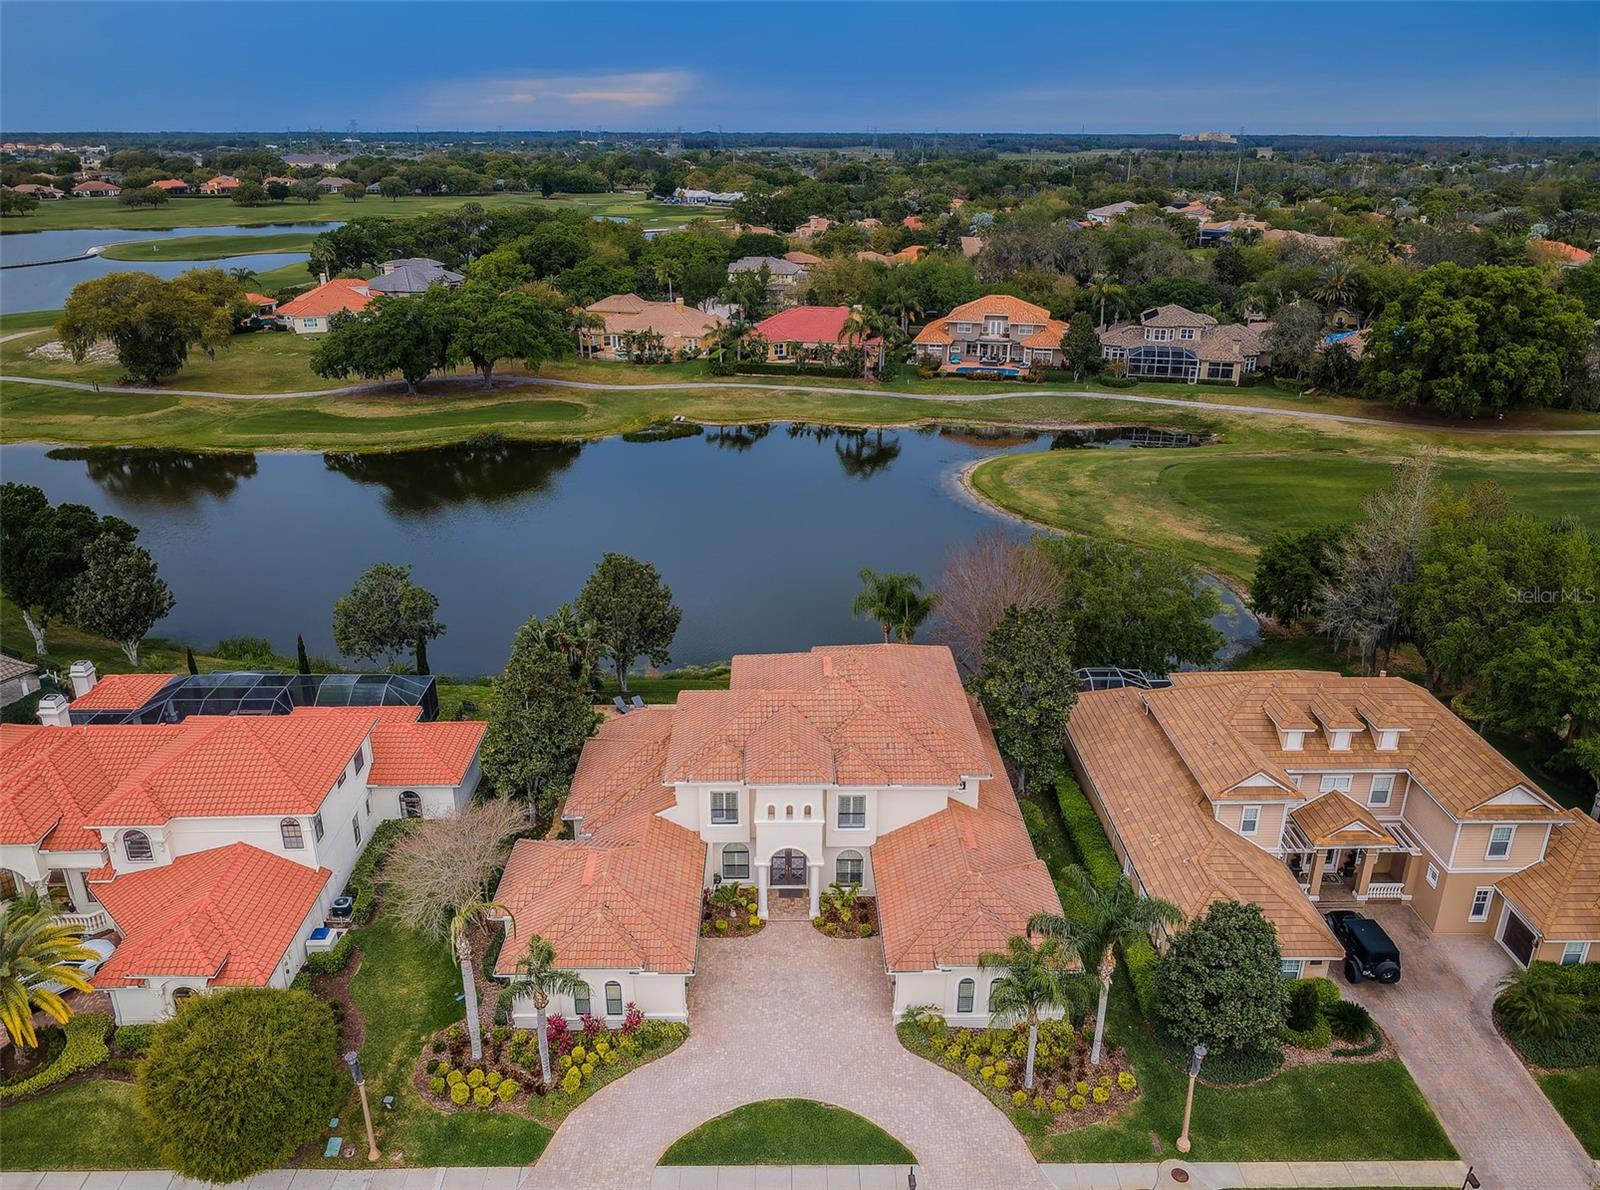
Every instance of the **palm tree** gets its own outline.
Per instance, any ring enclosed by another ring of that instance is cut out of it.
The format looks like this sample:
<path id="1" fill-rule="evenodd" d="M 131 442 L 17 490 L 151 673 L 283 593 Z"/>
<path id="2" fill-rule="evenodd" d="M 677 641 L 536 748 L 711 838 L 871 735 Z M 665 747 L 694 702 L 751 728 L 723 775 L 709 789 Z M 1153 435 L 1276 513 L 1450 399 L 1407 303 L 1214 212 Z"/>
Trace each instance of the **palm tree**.
<path id="1" fill-rule="evenodd" d="M 1549 965 L 1531 964 L 1505 976 L 1499 983 L 1495 1003 L 1508 1024 L 1519 1033 L 1538 1040 L 1550 1040 L 1570 1034 L 1580 1019 L 1582 1004 L 1580 997 L 1563 989 Z"/>
<path id="2" fill-rule="evenodd" d="M 565 655 L 572 678 L 586 682 L 594 676 L 598 643 L 598 629 L 593 620 L 582 618 L 570 603 L 564 603 L 540 622 L 540 634 L 547 645 Z"/>
<path id="3" fill-rule="evenodd" d="M 1014 936 L 1008 941 L 1006 951 L 982 953 L 977 963 L 982 970 L 1002 970 L 1006 973 L 991 984 L 989 1001 L 992 1023 L 1002 1026 L 1022 1021 L 1028 1025 L 1029 1039 L 1023 1088 L 1032 1090 L 1039 1021 L 1055 1008 L 1069 1013 L 1075 1008 L 1087 1008 L 1087 998 L 1081 974 L 1069 971 L 1062 959 L 1062 939 L 1048 936 L 1035 948 L 1026 937 Z"/>
<path id="4" fill-rule="evenodd" d="M 841 923 L 847 925 L 851 924 L 857 907 L 860 888 L 860 884 L 833 881 L 821 898 L 826 906 L 833 910 Z"/>
<path id="5" fill-rule="evenodd" d="M 673 301 L 674 295 L 673 287 L 679 276 L 679 270 L 676 263 L 664 260 L 655 265 L 653 272 L 656 281 L 667 288 L 669 301 Z"/>
<path id="6" fill-rule="evenodd" d="M 257 276 L 256 271 L 246 266 L 236 266 L 228 269 L 228 275 L 232 278 L 246 284 L 254 281 Z"/>
<path id="7" fill-rule="evenodd" d="M 871 359 L 870 354 L 865 350 L 867 339 L 872 335 L 874 328 L 874 315 L 869 311 L 858 307 L 852 311 L 839 332 L 839 341 L 860 346 L 863 354 L 862 375 L 864 379 L 868 376 Z"/>
<path id="8" fill-rule="evenodd" d="M 870 568 L 862 568 L 859 575 L 863 587 L 852 604 L 852 613 L 857 616 L 867 616 L 879 622 L 886 644 L 896 635 L 902 643 L 910 643 L 916 629 L 932 612 L 936 604 L 937 595 L 925 594 L 922 580 L 915 573 L 895 573 L 880 575 Z"/>
<path id="9" fill-rule="evenodd" d="M 1124 876 L 1107 886 L 1097 885 L 1082 866 L 1072 865 L 1064 871 L 1064 880 L 1080 899 L 1084 909 L 1076 919 L 1050 914 L 1035 915 L 1028 922 L 1028 933 L 1063 939 L 1076 950 L 1086 970 L 1095 968 L 1100 985 L 1094 1037 L 1090 1061 L 1097 1066 L 1101 1056 L 1108 997 L 1115 968 L 1113 947 L 1147 936 L 1159 924 L 1174 925 L 1182 921 L 1183 913 L 1169 901 L 1143 896 Z"/>
<path id="10" fill-rule="evenodd" d="M 572 995 L 588 986 L 577 973 L 554 967 L 555 952 L 552 945 L 536 934 L 530 937 L 526 955 L 515 965 L 515 973 L 509 985 L 514 996 L 530 996 L 534 1002 L 542 1079 L 547 1088 L 552 1082 L 549 1055 L 546 1010 L 551 996 L 557 994 Z"/>
<path id="11" fill-rule="evenodd" d="M 505 906 L 496 901 L 476 900 L 462 904 L 456 908 L 449 925 L 449 939 L 457 958 L 462 979 L 472 1060 L 476 1061 L 482 1058 L 482 1043 L 480 1011 L 473 971 L 473 959 L 469 937 L 470 929 L 496 915 L 506 917 L 508 931 L 514 928 L 514 921 Z"/>
<path id="12" fill-rule="evenodd" d="M 55 923 L 51 906 L 10 903 L 0 906 L 0 1021 L 19 1049 L 30 1049 L 39 1044 L 32 1015 L 40 1009 L 62 1025 L 72 1017 L 72 1010 L 60 993 L 45 986 L 53 983 L 73 991 L 90 992 L 90 982 L 73 963 L 96 957 L 94 952 L 83 946 L 81 936 L 69 927 Z"/>
<path id="13" fill-rule="evenodd" d="M 1311 296 L 1326 307 L 1345 306 L 1352 300 L 1356 290 L 1357 280 L 1355 272 L 1349 262 L 1341 259 L 1330 262 L 1322 272 L 1312 289 Z"/>
<path id="14" fill-rule="evenodd" d="M 1106 325 L 1106 309 L 1109 301 L 1115 312 L 1127 290 L 1115 278 L 1107 274 L 1095 274 L 1091 282 L 1090 289 L 1091 297 L 1099 302 L 1099 327 L 1103 330 Z"/>
<path id="15" fill-rule="evenodd" d="M 884 302 L 884 307 L 886 311 L 895 315 L 899 321 L 899 327 L 903 334 L 909 332 L 909 321 L 921 317 L 923 313 L 923 309 L 915 297 L 906 290 L 896 289 L 887 296 Z"/>

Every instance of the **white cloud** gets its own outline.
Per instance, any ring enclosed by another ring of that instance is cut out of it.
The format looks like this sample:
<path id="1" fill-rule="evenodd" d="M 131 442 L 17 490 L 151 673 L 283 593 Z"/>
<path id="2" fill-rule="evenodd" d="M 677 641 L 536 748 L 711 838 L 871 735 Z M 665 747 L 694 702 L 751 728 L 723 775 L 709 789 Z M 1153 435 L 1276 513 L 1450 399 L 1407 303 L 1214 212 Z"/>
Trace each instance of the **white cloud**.
<path id="1" fill-rule="evenodd" d="M 691 93 L 696 77 L 689 71 L 665 70 L 614 74 L 493 76 L 444 82 L 427 87 L 417 100 L 417 118 L 436 126 L 483 127 L 494 124 L 528 128 L 568 127 L 661 111 Z"/>

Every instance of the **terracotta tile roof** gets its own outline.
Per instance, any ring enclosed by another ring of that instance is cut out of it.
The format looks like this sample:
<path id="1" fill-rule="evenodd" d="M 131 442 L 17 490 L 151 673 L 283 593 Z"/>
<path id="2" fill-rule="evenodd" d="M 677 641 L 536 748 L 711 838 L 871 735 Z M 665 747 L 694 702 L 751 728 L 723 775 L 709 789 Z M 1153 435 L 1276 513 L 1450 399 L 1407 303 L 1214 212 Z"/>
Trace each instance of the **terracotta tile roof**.
<path id="1" fill-rule="evenodd" d="M 1002 316 L 1014 323 L 1037 324 L 1049 321 L 1051 316 L 1046 308 L 1011 295 L 993 294 L 959 305 L 943 318 L 941 322 L 960 322 L 981 323 L 986 317 Z"/>
<path id="2" fill-rule="evenodd" d="M 277 313 L 284 317 L 325 317 L 339 310 L 360 311 L 372 301 L 373 297 L 366 281 L 359 278 L 334 278 L 279 307 Z"/>
<path id="3" fill-rule="evenodd" d="M 253 292 L 247 291 L 244 295 L 245 299 L 258 307 L 263 306 L 276 306 L 276 299 L 268 296 Z"/>
<path id="4" fill-rule="evenodd" d="M 890 971 L 926 970 L 943 965 L 972 965 L 981 953 L 1003 950 L 1009 937 L 1025 933 L 1027 920 L 1037 913 L 1061 913 L 1061 902 L 1045 864 L 1036 856 L 982 709 L 972 700 L 967 711 L 982 739 L 994 776 L 981 784 L 977 808 L 953 800 L 942 810 L 881 836 L 871 851 L 886 963 Z"/>
<path id="5" fill-rule="evenodd" d="M 1553 829 L 1545 860 L 1499 881 L 1498 889 L 1536 926 L 1545 939 L 1557 941 L 1600 941 L 1600 824 L 1577 808 L 1567 811 L 1567 822 Z"/>
<path id="6" fill-rule="evenodd" d="M 784 254 L 784 259 L 791 263 L 809 267 L 823 263 L 823 258 L 804 251 L 791 251 Z"/>
<path id="7" fill-rule="evenodd" d="M 696 956 L 706 846 L 695 833 L 651 814 L 635 816 L 632 837 L 579 841 L 520 840 L 516 843 L 494 896 L 512 915 L 496 966 L 496 974 L 511 975 L 534 934 L 553 945 L 557 964 L 569 968 L 618 968 L 655 972 L 692 973 Z"/>
<path id="8" fill-rule="evenodd" d="M 637 810 L 643 803 L 652 814 L 676 802 L 673 792 L 661 783 L 661 772 L 675 717 L 674 707 L 664 706 L 637 710 L 606 720 L 583 748 L 562 817 L 581 819 L 582 832 L 603 837 L 614 821 Z"/>
<path id="9" fill-rule="evenodd" d="M 1581 266 L 1594 258 L 1592 253 L 1576 246 L 1557 240 L 1529 240 L 1528 251 L 1537 259 L 1572 266 Z"/>
<path id="10" fill-rule="evenodd" d="M 896 263 L 912 263 L 919 259 L 928 252 L 927 245 L 916 244 L 907 246 L 890 255 L 890 259 Z"/>
<path id="11" fill-rule="evenodd" d="M 1069 741 L 1093 793 L 1100 801 L 1146 892 L 1171 901 L 1192 918 L 1217 899 L 1258 904 L 1276 927 L 1285 955 L 1305 959 L 1336 958 L 1342 950 L 1283 862 L 1216 821 L 1211 806 L 1163 728 L 1149 712 L 1144 691 L 1121 689 L 1082 693 L 1067 723 Z"/>
<path id="12" fill-rule="evenodd" d="M 1314 846 L 1327 847 L 1376 845 L 1397 846 L 1397 841 L 1368 810 L 1340 792 L 1334 791 L 1318 797 L 1291 812 L 1291 818 L 1304 832 Z"/>
<path id="13" fill-rule="evenodd" d="M 915 215 L 908 215 L 901 220 L 902 225 L 908 229 L 913 230 L 924 230 L 926 225 L 922 219 Z"/>
<path id="14" fill-rule="evenodd" d="M 729 691 L 687 691 L 680 695 L 663 777 L 667 782 L 733 780 L 763 783 L 809 782 L 954 786 L 963 776 L 989 776 L 993 766 L 970 713 L 951 653 L 944 646 L 822 646 L 807 654 L 743 655 L 734 658 Z"/>
<path id="15" fill-rule="evenodd" d="M 178 674 L 164 674 L 131 673 L 107 675 L 100 678 L 88 692 L 72 701 L 72 709 L 82 710 L 138 709 Z"/>
<path id="16" fill-rule="evenodd" d="M 604 323 L 602 334 L 625 334 L 643 331 L 654 331 L 668 338 L 676 336 L 698 339 L 712 333 L 726 323 L 724 318 L 686 305 L 682 302 L 651 302 L 631 293 L 604 298 L 586 307 L 586 311 L 601 315 Z"/>
<path id="17" fill-rule="evenodd" d="M 754 329 L 772 343 L 792 342 L 839 344 L 846 324 L 853 314 L 848 306 L 794 306 L 783 310 L 759 322 Z"/>
<path id="18" fill-rule="evenodd" d="M 180 179 L 163 179 L 155 181 L 150 184 L 152 187 L 165 190 L 188 189 L 188 183 Z"/>
<path id="19" fill-rule="evenodd" d="M 892 257 L 886 254 L 870 250 L 860 250 L 855 253 L 855 258 L 866 262 L 887 265 L 892 265 L 896 263 Z"/>
<path id="20" fill-rule="evenodd" d="M 164 866 L 121 876 L 96 888 L 96 896 L 111 914 L 124 938 L 93 980 L 96 988 L 132 987 L 148 976 L 184 976 L 207 979 L 219 986 L 263 986 L 271 979 L 333 873 L 327 869 L 314 869 L 243 843 L 184 855 Z"/>
<path id="21" fill-rule="evenodd" d="M 413 722 L 404 723 L 380 722 L 372 731 L 372 764 L 365 778 L 370 785 L 394 787 L 416 785 L 453 786 L 461 784 L 478 754 L 487 726 L 484 722 Z"/>

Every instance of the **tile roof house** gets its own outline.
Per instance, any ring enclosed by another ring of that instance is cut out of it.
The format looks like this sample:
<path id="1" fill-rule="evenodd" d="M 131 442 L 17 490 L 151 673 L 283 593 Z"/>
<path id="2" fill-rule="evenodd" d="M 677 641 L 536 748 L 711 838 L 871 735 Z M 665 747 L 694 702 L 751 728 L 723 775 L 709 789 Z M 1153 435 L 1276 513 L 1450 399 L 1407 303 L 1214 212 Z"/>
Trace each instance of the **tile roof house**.
<path id="1" fill-rule="evenodd" d="M 661 336 L 664 349 L 674 358 L 695 358 L 708 350 L 716 334 L 727 321 L 720 316 L 687 306 L 681 298 L 668 302 L 649 301 L 633 293 L 606 297 L 584 308 L 602 321 L 602 326 L 579 328 L 580 351 L 591 358 L 628 359 L 627 336 L 651 331 Z"/>
<path id="2" fill-rule="evenodd" d="M 1266 340 L 1272 326 L 1268 321 L 1245 324 L 1220 324 L 1215 317 L 1170 304 L 1144 311 L 1137 322 L 1118 322 L 1099 330 L 1103 358 L 1125 369 L 1126 375 L 1155 379 L 1175 379 L 1193 383 L 1199 382 L 1239 384 L 1243 375 L 1266 367 L 1271 362 Z"/>
<path id="3" fill-rule="evenodd" d="M 100 180 L 81 181 L 73 186 L 72 193 L 77 196 L 92 197 L 100 197 L 115 196 L 121 193 L 122 187 L 111 182 Z"/>
<path id="4" fill-rule="evenodd" d="M 685 691 L 673 707 L 650 707 L 612 719 L 586 744 L 563 813 L 576 835 L 572 841 L 519 841 L 496 893 L 512 917 L 495 974 L 508 977 L 532 933 L 552 941 L 558 964 L 580 972 L 589 994 L 555 999 L 555 1010 L 569 1013 L 605 1001 L 607 1017 L 633 1001 L 652 1016 L 687 1019 L 685 981 L 695 970 L 703 888 L 727 882 L 748 886 L 763 918 L 788 905 L 816 914 L 822 886 L 834 880 L 858 884 L 876 898 L 895 1010 L 932 1002 L 959 1024 L 987 1023 L 985 990 L 996 974 L 978 970 L 977 957 L 1023 932 L 1030 915 L 1061 910 L 1045 865 L 1035 855 L 986 718 L 962 687 L 950 650 L 928 645 L 818 647 L 809 653 L 736 656 L 727 691 Z M 512 1015 L 519 1025 L 531 1017 L 532 1006 L 519 1000 Z"/>
<path id="5" fill-rule="evenodd" d="M 199 192 L 203 195 L 220 195 L 231 194 L 241 184 L 238 178 L 228 175 L 216 175 L 199 186 Z"/>
<path id="6" fill-rule="evenodd" d="M 772 362 L 792 362 L 856 345 L 844 330 L 854 312 L 849 306 L 791 306 L 757 323 L 753 330 L 771 344 Z M 875 343 L 876 339 L 869 339 L 868 344 Z"/>
<path id="7" fill-rule="evenodd" d="M 1258 903 L 1277 929 L 1287 975 L 1320 974 L 1343 953 L 1319 916 L 1328 906 L 1403 901 L 1435 932 L 1484 934 L 1496 938 L 1517 960 L 1600 961 L 1600 824 L 1558 805 L 1425 689 L 1395 677 L 1355 678 L 1309 671 L 1177 673 L 1165 687 L 1095 689 L 1081 694 L 1067 725 L 1069 752 L 1080 781 L 1130 872 L 1146 891 L 1172 901 L 1191 917 L 1219 898 Z"/>
<path id="8" fill-rule="evenodd" d="M 1052 318 L 1045 308 L 1009 295 L 990 295 L 962 305 L 922 328 L 912 342 L 918 355 L 938 362 L 939 370 L 950 374 L 1016 376 L 1033 365 L 1055 365 L 1061 361 L 1061 342 L 1069 324 Z"/>
<path id="9" fill-rule="evenodd" d="M 366 279 L 354 278 L 334 278 L 323 283 L 277 308 L 277 317 L 298 334 L 322 333 L 328 330 L 332 316 L 342 310 L 354 313 L 364 309 L 377 296 Z"/>
<path id="10" fill-rule="evenodd" d="M 0 866 L 9 885 L 55 889 L 66 905 L 59 919 L 85 934 L 116 934 L 116 950 L 94 981 L 109 993 L 118 1024 L 162 1020 L 184 996 L 222 985 L 287 986 L 311 952 L 337 942 L 341 926 L 328 917 L 374 827 L 388 818 L 448 816 L 469 802 L 480 780 L 478 757 L 485 724 L 424 722 L 425 705 L 290 705 L 265 713 L 185 714 L 179 701 L 150 701 L 183 680 L 177 675 L 120 675 L 97 682 L 92 665 L 81 661 L 72 668 L 75 722 L 62 695 L 50 695 L 40 704 L 40 724 L 0 727 Z M 267 675 L 239 673 L 207 687 L 226 692 L 232 679 L 258 680 Z"/>
<path id="11" fill-rule="evenodd" d="M 809 217 L 789 233 L 788 239 L 798 243 L 808 243 L 816 236 L 828 230 L 835 225 L 834 221 L 822 216 L 813 215 Z"/>
<path id="12" fill-rule="evenodd" d="M 170 195 L 186 195 L 191 191 L 188 183 L 180 179 L 163 179 L 155 181 L 150 184 L 152 188 L 163 190 Z"/>
<path id="13" fill-rule="evenodd" d="M 5 706 L 37 691 L 40 687 L 39 670 L 36 664 L 7 655 L 0 655 L 0 706 Z"/>
<path id="14" fill-rule="evenodd" d="M 727 276 L 730 281 L 745 273 L 759 273 L 764 267 L 768 276 L 767 288 L 769 297 L 778 304 L 789 304 L 797 299 L 797 292 L 808 271 L 806 266 L 781 257 L 763 256 L 744 256 L 730 263 L 727 270 Z"/>
<path id="15" fill-rule="evenodd" d="M 1592 253 L 1576 246 L 1558 240 L 1542 239 L 1536 239 L 1528 241 L 1528 253 L 1538 263 L 1552 263 L 1562 268 L 1576 268 L 1588 263 L 1594 258 Z"/>
<path id="16" fill-rule="evenodd" d="M 1091 223 L 1099 225 L 1106 225 L 1115 221 L 1119 216 L 1137 208 L 1140 204 L 1126 200 L 1109 204 L 1089 210 L 1086 214 L 1086 219 Z"/>
<path id="17" fill-rule="evenodd" d="M 28 195 L 39 200 L 57 200 L 64 197 L 64 192 L 54 186 L 36 183 L 23 183 L 11 188 L 18 193 Z"/>

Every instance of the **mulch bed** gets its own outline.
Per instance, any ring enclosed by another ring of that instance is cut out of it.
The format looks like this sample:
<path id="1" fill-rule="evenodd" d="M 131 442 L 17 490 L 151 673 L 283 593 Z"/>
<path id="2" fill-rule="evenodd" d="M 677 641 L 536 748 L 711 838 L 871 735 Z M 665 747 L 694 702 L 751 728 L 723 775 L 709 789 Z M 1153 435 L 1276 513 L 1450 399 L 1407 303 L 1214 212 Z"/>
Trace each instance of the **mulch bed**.
<path id="1" fill-rule="evenodd" d="M 748 898 L 726 906 L 712 904 L 712 896 L 724 897 L 730 895 L 722 891 L 731 886 L 724 885 L 714 894 L 708 891 L 703 894 L 701 932 L 702 936 L 728 937 L 744 937 L 753 935 L 765 928 L 765 921 L 755 917 L 758 907 L 757 894 L 754 889 L 747 889 Z"/>
<path id="2" fill-rule="evenodd" d="M 828 936 L 852 939 L 875 936 L 881 931 L 875 897 L 858 896 L 848 922 L 843 919 L 835 907 L 830 905 L 824 900 L 821 906 L 821 925 L 813 920 L 814 928 Z M 859 928 L 864 923 L 870 927 L 864 935 Z"/>
<path id="3" fill-rule="evenodd" d="M 329 974 L 311 975 L 310 982 L 313 995 L 330 1003 L 340 1031 L 340 1053 L 361 1049 L 365 1035 L 365 1024 L 363 1014 L 351 996 L 350 985 L 363 960 L 363 950 L 357 944 L 343 970 Z"/>

